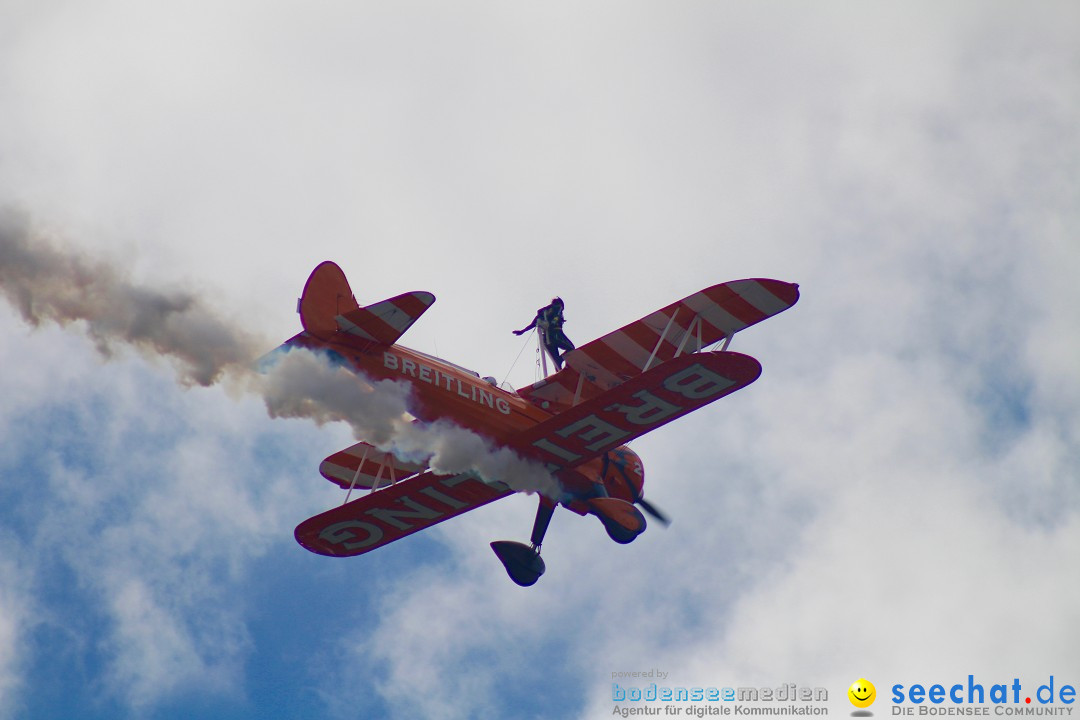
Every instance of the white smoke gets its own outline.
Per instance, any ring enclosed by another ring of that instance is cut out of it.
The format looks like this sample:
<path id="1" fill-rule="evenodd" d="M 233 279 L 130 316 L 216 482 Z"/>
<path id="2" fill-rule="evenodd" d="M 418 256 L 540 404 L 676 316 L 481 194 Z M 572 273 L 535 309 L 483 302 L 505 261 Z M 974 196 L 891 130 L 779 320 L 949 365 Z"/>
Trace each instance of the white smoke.
<path id="1" fill-rule="evenodd" d="M 0 291 L 33 327 L 50 321 L 65 327 L 81 324 L 102 355 L 111 359 L 117 347 L 133 347 L 147 356 L 172 360 L 182 383 L 206 386 L 223 383 L 229 388 L 260 394 L 271 417 L 307 418 L 318 423 L 345 422 L 351 426 L 354 436 L 405 458 L 428 463 L 439 474 L 475 473 L 486 482 L 501 482 L 516 490 L 558 495 L 556 480 L 541 466 L 448 421 L 416 424 L 408 413 L 410 386 L 402 381 L 372 381 L 334 363 L 321 354 L 295 348 L 257 369 L 256 360 L 273 343 L 230 325 L 196 295 L 178 290 L 168 292 L 136 284 L 115 266 L 62 248 L 34 228 L 25 214 L 0 210 Z"/>
<path id="2" fill-rule="evenodd" d="M 262 373 L 248 373 L 239 378 L 242 385 L 262 396 L 271 417 L 306 418 L 321 424 L 339 421 L 348 423 L 357 439 L 366 441 L 384 449 L 392 442 L 408 410 L 409 387 L 404 383 L 387 380 L 372 382 L 339 365 L 331 363 L 326 356 L 297 347 L 273 359 Z"/>
<path id="3" fill-rule="evenodd" d="M 540 463 L 522 458 L 509 448 L 497 447 L 477 434 L 446 421 L 442 420 L 429 424 L 410 423 L 397 428 L 389 448 L 394 454 L 404 457 L 428 455 L 426 460 L 433 471 L 439 474 L 455 474 L 472 471 L 486 482 L 501 481 L 514 489 L 528 492 L 538 491 L 549 497 L 559 499 L 561 492 L 555 479 Z"/>
<path id="4" fill-rule="evenodd" d="M 488 483 L 501 482 L 516 490 L 528 492 L 538 491 L 557 499 L 560 494 L 557 482 L 540 463 L 522 458 L 509 448 L 499 447 L 476 433 L 445 420 L 428 423 L 417 423 L 408 411 L 411 387 L 403 381 L 382 380 L 375 382 L 331 361 L 325 355 L 298 348 L 277 357 L 263 373 L 244 375 L 243 384 L 261 395 L 271 416 L 311 419 L 319 423 L 339 421 L 348 422 L 357 440 L 364 440 L 404 460 L 426 463 L 435 473 L 450 475 L 472 472 Z"/>

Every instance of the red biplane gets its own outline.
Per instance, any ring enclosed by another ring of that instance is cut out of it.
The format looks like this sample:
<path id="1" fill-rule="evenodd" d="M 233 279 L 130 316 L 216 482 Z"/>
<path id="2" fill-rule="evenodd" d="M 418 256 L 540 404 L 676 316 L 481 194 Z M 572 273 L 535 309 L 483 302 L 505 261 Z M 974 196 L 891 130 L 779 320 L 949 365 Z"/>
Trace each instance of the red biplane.
<path id="1" fill-rule="evenodd" d="M 412 292 L 360 308 L 340 267 L 324 261 L 310 275 L 298 308 L 304 330 L 284 344 L 329 352 L 367 380 L 399 380 L 412 385 L 410 413 L 422 424 L 446 419 L 547 468 L 559 486 L 558 498 L 541 494 L 529 545 L 506 540 L 490 543 L 512 580 L 522 586 L 533 585 L 546 568 L 539 551 L 553 512 L 559 504 L 580 515 L 596 515 L 613 541 L 628 544 L 646 529 L 646 520 L 636 506 L 666 522 L 642 497 L 644 478 L 641 460 L 627 442 L 752 383 L 762 370 L 755 358 L 726 350 L 734 334 L 791 307 L 799 299 L 798 285 L 767 279 L 747 279 L 712 286 L 565 354 L 565 368 L 530 386 L 510 392 L 466 369 L 395 343 L 436 299 L 428 292 Z M 325 459 L 320 466 L 321 475 L 345 489 L 368 488 L 362 496 L 302 522 L 295 530 L 296 541 L 314 553 L 337 557 L 359 555 L 510 494 L 507 484 L 482 481 L 474 472 L 444 476 L 361 441 Z M 705 349 L 722 342 L 719 352 Z"/>

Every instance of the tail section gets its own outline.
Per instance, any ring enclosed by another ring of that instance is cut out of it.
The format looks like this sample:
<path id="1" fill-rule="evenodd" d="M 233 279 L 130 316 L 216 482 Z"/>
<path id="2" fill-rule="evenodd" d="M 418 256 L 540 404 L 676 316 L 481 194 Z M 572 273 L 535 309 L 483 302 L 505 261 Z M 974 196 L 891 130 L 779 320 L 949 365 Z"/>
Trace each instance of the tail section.
<path id="1" fill-rule="evenodd" d="M 298 309 L 304 329 L 309 333 L 320 339 L 327 339 L 339 330 L 336 318 L 346 313 L 357 310 L 359 307 L 352 293 L 349 283 L 340 267 L 335 262 L 325 261 L 314 269 L 308 279 L 299 303 Z"/>
<path id="2" fill-rule="evenodd" d="M 299 304 L 302 325 L 308 333 L 325 341 L 336 333 L 342 332 L 367 341 L 387 345 L 393 345 L 436 299 L 433 294 L 421 291 L 407 293 L 361 308 L 356 301 L 343 271 L 334 262 L 326 261 L 317 266 L 309 277 Z"/>

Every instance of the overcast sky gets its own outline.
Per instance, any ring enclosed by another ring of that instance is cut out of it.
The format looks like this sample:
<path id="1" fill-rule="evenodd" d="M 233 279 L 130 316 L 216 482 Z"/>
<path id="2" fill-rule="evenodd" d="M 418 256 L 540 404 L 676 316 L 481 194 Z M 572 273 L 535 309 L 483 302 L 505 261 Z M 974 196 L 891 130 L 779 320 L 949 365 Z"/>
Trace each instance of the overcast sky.
<path id="1" fill-rule="evenodd" d="M 591 718 L 611 715 L 611 673 L 661 668 L 672 685 L 826 686 L 840 715 L 847 686 L 862 676 L 882 687 L 921 682 L 1080 682 L 1080 89 L 1080 6 L 1073 2 L 336 2 L 0 0 L 0 214 L 146 288 L 193 293 L 268 350 L 299 329 L 294 301 L 318 261 L 338 261 L 362 305 L 415 289 L 439 298 L 402 342 L 522 387 L 536 380 L 535 347 L 513 336 L 554 293 L 567 300 L 567 335 L 580 344 L 711 284 L 751 276 L 800 283 L 799 305 L 737 337 L 732 348 L 756 356 L 765 369 L 758 383 L 634 443 L 645 464 L 647 497 L 674 518 L 625 547 L 611 543 L 596 520 L 558 511 L 543 548 L 549 572 L 529 590 L 511 584 L 487 542 L 528 537 L 536 498 L 516 495 L 358 559 L 316 557 L 294 543 L 292 527 L 342 498 L 317 472 L 321 459 L 352 442 L 348 427 L 269 418 L 258 397 L 182 383 L 171 364 L 116 346 L 106 358 L 79 325 L 30 327 L 13 306 L 0 305 L 0 717 L 39 718 Z"/>

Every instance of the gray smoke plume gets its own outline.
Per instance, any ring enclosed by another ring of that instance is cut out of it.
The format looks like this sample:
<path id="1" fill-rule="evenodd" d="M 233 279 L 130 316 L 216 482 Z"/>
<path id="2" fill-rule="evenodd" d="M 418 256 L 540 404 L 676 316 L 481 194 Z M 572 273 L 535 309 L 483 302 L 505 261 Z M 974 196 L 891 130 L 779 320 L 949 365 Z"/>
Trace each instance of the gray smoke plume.
<path id="1" fill-rule="evenodd" d="M 539 463 L 523 459 L 507 448 L 497 448 L 474 432 L 443 421 L 428 425 L 416 424 L 408 413 L 410 387 L 402 381 L 372 381 L 329 361 L 325 356 L 297 348 L 281 354 L 256 370 L 256 360 L 273 344 L 228 324 L 194 294 L 178 291 L 167 292 L 135 284 L 117 267 L 61 248 L 32 226 L 27 216 L 11 211 L 0 211 L 0 291 L 32 326 L 52 321 L 62 326 L 82 325 L 104 357 L 111 358 L 116 347 L 130 346 L 151 357 L 172 360 L 183 383 L 209 386 L 218 383 L 262 396 L 271 417 L 304 418 L 320 423 L 347 421 L 356 437 L 407 459 L 427 462 L 435 472 L 449 474 L 472 471 L 488 482 L 502 482 L 515 489 L 558 496 L 557 483 Z"/>
<path id="2" fill-rule="evenodd" d="M 134 284 L 116 267 L 59 249 L 34 228 L 24 215 L 12 211 L 0 212 L 0 290 L 28 322 L 36 327 L 47 320 L 66 326 L 81 321 L 103 356 L 110 357 L 116 344 L 129 345 L 148 354 L 173 359 L 182 382 L 207 386 L 217 381 L 226 368 L 242 366 L 258 353 L 259 343 L 253 336 L 228 326 L 193 294 L 177 291 L 167 292 Z"/>

